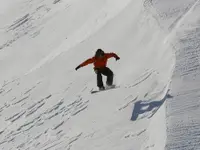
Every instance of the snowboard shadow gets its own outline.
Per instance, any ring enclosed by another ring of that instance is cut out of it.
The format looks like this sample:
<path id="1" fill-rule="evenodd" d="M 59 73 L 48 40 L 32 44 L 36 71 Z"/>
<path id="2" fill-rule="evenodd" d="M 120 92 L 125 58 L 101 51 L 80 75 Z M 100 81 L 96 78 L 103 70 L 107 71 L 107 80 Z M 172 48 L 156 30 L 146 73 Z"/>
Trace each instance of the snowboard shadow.
<path id="1" fill-rule="evenodd" d="M 167 99 L 172 98 L 174 97 L 168 94 L 166 94 L 166 96 L 161 100 L 157 100 L 149 102 L 143 101 L 141 100 L 136 102 L 134 106 L 131 118 L 132 121 L 134 121 L 138 119 L 139 115 L 144 116 L 140 118 L 140 119 L 148 117 L 149 118 L 151 118 L 157 111 L 162 105 L 165 101 Z"/>

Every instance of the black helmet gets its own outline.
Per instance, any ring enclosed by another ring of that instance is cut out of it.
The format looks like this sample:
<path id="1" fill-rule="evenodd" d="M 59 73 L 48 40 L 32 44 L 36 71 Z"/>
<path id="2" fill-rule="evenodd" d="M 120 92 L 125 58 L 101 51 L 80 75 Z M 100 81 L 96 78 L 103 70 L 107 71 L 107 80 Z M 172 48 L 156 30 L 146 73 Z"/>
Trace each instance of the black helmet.
<path id="1" fill-rule="evenodd" d="M 97 49 L 96 54 L 95 52 L 95 57 L 105 56 L 104 55 L 104 51 L 101 49 Z"/>

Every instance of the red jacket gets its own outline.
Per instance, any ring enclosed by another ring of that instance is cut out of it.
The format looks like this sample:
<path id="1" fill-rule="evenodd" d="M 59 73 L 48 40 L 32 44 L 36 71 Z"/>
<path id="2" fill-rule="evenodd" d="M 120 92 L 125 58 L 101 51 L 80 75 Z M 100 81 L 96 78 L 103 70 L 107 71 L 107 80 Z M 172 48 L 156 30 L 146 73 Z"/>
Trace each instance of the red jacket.
<path id="1" fill-rule="evenodd" d="M 118 58 L 120 58 L 114 53 L 105 53 L 103 57 L 102 58 L 98 58 L 94 57 L 88 59 L 79 65 L 81 67 L 85 66 L 89 64 L 93 63 L 95 68 L 99 68 L 106 67 L 107 63 L 107 61 L 108 59 L 113 57 L 117 59 Z"/>

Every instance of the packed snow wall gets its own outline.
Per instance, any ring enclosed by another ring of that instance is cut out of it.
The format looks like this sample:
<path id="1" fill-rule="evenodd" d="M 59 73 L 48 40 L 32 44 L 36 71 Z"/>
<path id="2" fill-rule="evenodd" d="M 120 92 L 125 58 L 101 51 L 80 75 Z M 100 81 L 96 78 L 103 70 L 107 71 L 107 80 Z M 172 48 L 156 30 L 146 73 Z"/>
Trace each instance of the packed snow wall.
<path id="1" fill-rule="evenodd" d="M 199 0 L 195 1 L 190 0 L 190 5 L 186 3 L 187 8 L 181 16 L 178 21 L 178 25 L 176 29 L 173 34 L 173 42 L 171 42 L 174 47 L 176 51 L 176 65 L 171 84 L 171 91 L 172 99 L 167 102 L 167 114 L 166 112 L 167 120 L 167 137 L 166 150 L 179 150 L 200 149 L 199 135 L 200 127 L 200 121 L 199 116 L 200 110 L 199 101 L 199 97 L 200 89 L 199 91 L 200 71 L 200 65 L 199 61 L 200 49 L 200 20 L 199 15 L 200 11 L 200 4 Z M 183 2 L 181 1 L 179 4 Z"/>

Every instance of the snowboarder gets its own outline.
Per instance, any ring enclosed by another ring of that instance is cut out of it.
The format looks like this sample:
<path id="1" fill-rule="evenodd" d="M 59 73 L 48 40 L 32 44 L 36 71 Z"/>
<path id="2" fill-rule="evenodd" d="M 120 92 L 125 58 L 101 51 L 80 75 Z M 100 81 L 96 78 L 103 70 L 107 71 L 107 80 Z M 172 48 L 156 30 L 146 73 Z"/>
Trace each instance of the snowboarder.
<path id="1" fill-rule="evenodd" d="M 107 64 L 107 60 L 110 58 L 114 57 L 116 60 L 116 61 L 120 59 L 120 58 L 117 54 L 113 53 L 106 53 L 101 49 L 97 49 L 97 50 L 94 57 L 88 59 L 76 67 L 75 70 L 77 70 L 82 67 L 92 63 L 94 64 L 94 70 L 97 75 L 97 85 L 99 88 L 99 90 L 103 90 L 105 89 L 102 79 L 102 74 L 106 76 L 107 76 L 107 80 L 106 82 L 107 86 L 112 86 L 113 82 L 113 77 L 114 75 L 112 71 L 106 66 Z"/>

